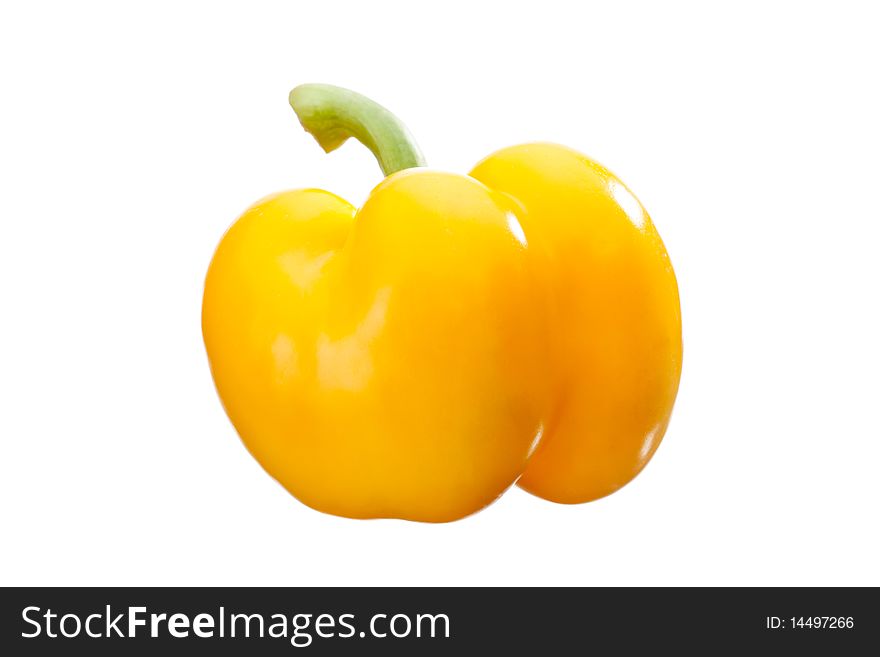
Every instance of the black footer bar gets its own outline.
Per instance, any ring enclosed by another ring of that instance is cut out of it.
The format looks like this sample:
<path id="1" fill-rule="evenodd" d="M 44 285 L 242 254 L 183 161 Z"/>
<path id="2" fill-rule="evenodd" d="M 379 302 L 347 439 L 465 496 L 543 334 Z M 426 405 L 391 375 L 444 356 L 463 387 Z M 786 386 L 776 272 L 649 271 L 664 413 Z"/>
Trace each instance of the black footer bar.
<path id="1" fill-rule="evenodd" d="M 729 654 L 729 650 L 782 650 L 786 654 L 861 654 L 880 645 L 880 606 L 875 588 L 852 588 L 308 588 L 8 588 L 0 591 L 0 655 L 88 654 L 93 655 L 193 655 L 374 654 L 439 655 L 482 650 L 540 655 L 605 653 L 630 654 L 645 650 L 674 650 L 678 654 Z"/>

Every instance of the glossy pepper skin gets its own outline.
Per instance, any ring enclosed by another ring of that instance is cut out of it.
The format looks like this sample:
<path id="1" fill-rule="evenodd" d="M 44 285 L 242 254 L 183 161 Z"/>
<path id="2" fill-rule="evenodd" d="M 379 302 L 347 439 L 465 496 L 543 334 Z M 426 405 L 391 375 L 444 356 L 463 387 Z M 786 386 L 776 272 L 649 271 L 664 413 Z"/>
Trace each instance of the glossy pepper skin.
<path id="1" fill-rule="evenodd" d="M 481 161 L 470 173 L 474 178 L 517 199 L 523 209 L 526 235 L 539 234 L 551 252 L 547 263 L 556 306 L 552 340 L 559 381 L 557 405 L 547 419 L 544 438 L 518 483 L 523 488 L 545 499 L 563 503 L 587 502 L 612 493 L 637 475 L 655 452 L 668 426 L 679 383 L 682 361 L 681 317 L 677 282 L 668 254 L 647 212 L 625 186 L 605 168 L 574 150 L 554 144 L 528 144 L 504 149 Z"/>
<path id="2" fill-rule="evenodd" d="M 550 144 L 529 144 L 503 150 L 484 160 L 467 176 L 428 170 L 406 128 L 385 109 L 353 92 L 325 85 L 304 85 L 291 92 L 291 103 L 304 127 L 330 152 L 352 135 L 370 148 L 387 176 L 359 210 L 329 192 L 304 188 L 269 196 L 248 209 L 224 236 L 208 269 L 201 324 L 211 369 L 220 397 L 243 442 L 264 468 L 297 498 L 320 511 L 356 518 L 391 517 L 434 522 L 456 520 L 484 507 L 515 482 L 536 495 L 558 502 L 583 502 L 609 494 L 634 477 L 654 453 L 669 420 L 681 367 L 680 315 L 675 277 L 657 232 L 634 196 L 606 169 L 570 149 Z"/>

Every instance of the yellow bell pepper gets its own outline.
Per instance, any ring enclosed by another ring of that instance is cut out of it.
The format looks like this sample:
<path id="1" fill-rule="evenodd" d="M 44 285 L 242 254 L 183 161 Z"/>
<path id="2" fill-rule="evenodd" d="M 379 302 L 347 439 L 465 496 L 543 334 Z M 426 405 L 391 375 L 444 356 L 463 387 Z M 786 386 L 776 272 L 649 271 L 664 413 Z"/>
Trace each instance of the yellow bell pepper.
<path id="1" fill-rule="evenodd" d="M 506 149 L 481 162 L 469 176 L 429 170 L 407 128 L 387 110 L 354 92 L 326 85 L 303 85 L 291 91 L 290 102 L 304 126 L 328 153 L 353 136 L 372 150 L 386 176 L 359 210 L 330 192 L 313 189 L 290 190 L 265 198 L 246 211 L 225 234 L 210 264 L 205 285 L 202 325 L 210 366 L 222 402 L 244 443 L 264 468 L 298 499 L 318 510 L 354 518 L 392 517 L 437 522 L 459 519 L 486 506 L 517 480 L 534 494 L 561 502 L 582 502 L 611 492 L 636 475 L 657 446 L 668 421 L 677 386 L 681 363 L 680 318 L 674 274 L 660 239 L 638 202 L 611 174 L 583 156 L 557 145 L 535 144 Z"/>

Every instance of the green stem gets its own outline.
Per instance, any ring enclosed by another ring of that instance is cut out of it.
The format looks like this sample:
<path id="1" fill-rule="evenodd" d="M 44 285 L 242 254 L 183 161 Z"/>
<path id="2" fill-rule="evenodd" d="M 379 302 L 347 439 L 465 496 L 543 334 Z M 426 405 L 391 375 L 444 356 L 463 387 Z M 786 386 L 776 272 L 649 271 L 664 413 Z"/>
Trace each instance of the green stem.
<path id="1" fill-rule="evenodd" d="M 403 123 L 388 110 L 371 100 L 355 92 L 343 88 L 322 84 L 303 84 L 290 91 L 289 101 L 305 130 L 311 134 L 325 151 L 329 153 L 343 144 L 349 137 L 353 137 L 370 149 L 386 176 L 403 169 L 425 166 L 425 161 L 415 141 Z"/>

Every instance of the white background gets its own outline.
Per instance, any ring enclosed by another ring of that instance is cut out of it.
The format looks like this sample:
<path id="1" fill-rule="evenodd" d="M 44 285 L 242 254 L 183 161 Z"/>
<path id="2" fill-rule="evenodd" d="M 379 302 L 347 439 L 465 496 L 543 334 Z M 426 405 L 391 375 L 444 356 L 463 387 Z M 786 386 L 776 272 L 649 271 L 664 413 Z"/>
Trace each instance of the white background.
<path id="1" fill-rule="evenodd" d="M 877 17 L 871 3 L 697 2 L 302 2 L 2 3 L 0 28 L 0 584 L 83 584 L 742 585 L 879 585 L 878 468 L 880 160 Z M 244 450 L 216 398 L 199 332 L 203 274 L 222 232 L 248 204 L 273 191 L 300 186 L 325 187 L 360 203 L 381 177 L 372 157 L 355 142 L 326 157 L 300 128 L 286 101 L 290 87 L 309 80 L 350 86 L 375 98 L 406 119 L 434 167 L 464 172 L 495 148 L 530 140 L 559 141 L 586 152 L 618 173 L 649 209 L 667 244 L 681 284 L 685 353 L 681 390 L 669 432 L 652 463 L 635 482 L 611 497 L 584 506 L 553 506 L 516 489 L 476 516 L 448 525 L 339 519 L 304 508 L 269 478 Z"/>

